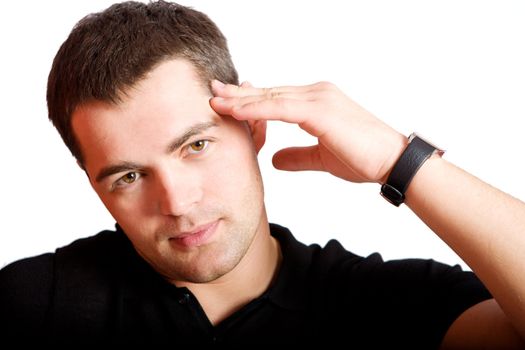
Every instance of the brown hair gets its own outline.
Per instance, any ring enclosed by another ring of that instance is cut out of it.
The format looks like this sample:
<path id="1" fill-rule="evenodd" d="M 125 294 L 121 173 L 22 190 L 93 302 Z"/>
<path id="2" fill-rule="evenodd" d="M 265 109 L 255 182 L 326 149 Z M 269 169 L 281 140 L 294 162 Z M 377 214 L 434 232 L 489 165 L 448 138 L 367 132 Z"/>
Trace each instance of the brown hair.
<path id="1" fill-rule="evenodd" d="M 147 4 L 131 1 L 113 5 L 101 12 L 88 15 L 78 22 L 55 56 L 48 79 L 47 98 L 49 118 L 57 129 L 66 145 L 81 165 L 84 165 L 80 147 L 72 131 L 71 118 L 76 108 L 91 101 L 97 100 L 117 104 L 128 89 L 139 81 L 158 64 L 169 59 L 179 58 L 188 60 L 195 68 L 203 84 L 209 88 L 209 84 L 212 79 L 217 79 L 227 83 L 238 84 L 238 76 L 231 59 L 225 38 L 218 28 L 205 14 L 179 4 L 162 1 L 151 2 Z"/>

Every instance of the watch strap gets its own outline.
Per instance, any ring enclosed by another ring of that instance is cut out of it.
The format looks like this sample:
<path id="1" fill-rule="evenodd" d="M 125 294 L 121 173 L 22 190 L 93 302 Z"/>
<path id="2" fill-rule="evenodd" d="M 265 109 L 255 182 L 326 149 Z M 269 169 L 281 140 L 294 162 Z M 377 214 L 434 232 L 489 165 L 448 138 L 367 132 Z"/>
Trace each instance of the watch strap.
<path id="1" fill-rule="evenodd" d="M 385 184 L 382 185 L 381 190 L 381 195 L 395 206 L 398 206 L 404 202 L 405 198 L 405 193 L 412 179 L 422 165 L 438 148 L 435 147 L 413 133 L 409 139 L 409 143 L 398 160 L 395 164 Z"/>

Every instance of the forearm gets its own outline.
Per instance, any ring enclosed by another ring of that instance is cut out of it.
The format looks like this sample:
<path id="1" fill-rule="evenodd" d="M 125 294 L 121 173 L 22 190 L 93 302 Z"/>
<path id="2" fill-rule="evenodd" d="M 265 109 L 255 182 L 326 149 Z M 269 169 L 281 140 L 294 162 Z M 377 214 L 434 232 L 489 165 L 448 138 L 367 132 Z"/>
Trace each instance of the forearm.
<path id="1" fill-rule="evenodd" d="M 525 336 L 525 203 L 487 184 L 439 157 L 434 156 L 423 165 L 414 178 L 406 194 L 406 204 L 442 239 L 466 262 L 485 284 L 520 333 Z"/>

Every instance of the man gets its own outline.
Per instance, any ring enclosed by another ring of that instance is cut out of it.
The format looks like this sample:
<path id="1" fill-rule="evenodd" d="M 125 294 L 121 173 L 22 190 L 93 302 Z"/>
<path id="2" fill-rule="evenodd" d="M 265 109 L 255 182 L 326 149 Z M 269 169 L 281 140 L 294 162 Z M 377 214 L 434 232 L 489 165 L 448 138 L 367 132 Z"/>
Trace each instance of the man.
<path id="1" fill-rule="evenodd" d="M 240 86 L 222 34 L 204 14 L 173 4 L 158 1 L 147 5 L 130 1 L 81 19 L 57 54 L 48 80 L 48 114 L 95 190 L 118 224 L 116 231 L 106 231 L 44 255 L 16 262 L 1 270 L 0 320 L 7 337 L 54 344 L 82 342 L 127 344 L 148 343 L 184 344 L 239 343 L 345 344 L 404 348 L 521 347 L 525 317 L 522 249 L 525 245 L 525 204 L 485 184 L 442 159 L 434 149 L 420 138 L 408 139 L 354 103 L 329 82 L 305 86 L 258 89 L 245 82 Z M 383 195 L 396 204 L 404 202 L 471 265 L 483 284 L 471 273 L 430 261 L 412 260 L 385 262 L 376 254 L 363 258 L 346 251 L 335 240 L 323 247 L 301 245 L 286 228 L 268 223 L 263 200 L 263 186 L 256 155 L 265 142 L 266 120 L 293 122 L 318 139 L 318 146 L 283 150 L 274 156 L 275 167 L 286 170 L 322 170 L 349 181 L 383 183 Z"/>

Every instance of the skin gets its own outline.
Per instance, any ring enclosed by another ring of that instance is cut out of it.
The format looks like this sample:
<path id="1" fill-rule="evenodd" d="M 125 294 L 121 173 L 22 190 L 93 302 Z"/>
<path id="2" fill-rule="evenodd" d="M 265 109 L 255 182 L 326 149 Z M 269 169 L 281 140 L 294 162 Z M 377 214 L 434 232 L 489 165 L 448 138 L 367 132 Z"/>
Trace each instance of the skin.
<path id="1" fill-rule="evenodd" d="M 96 101 L 83 105 L 74 112 L 72 123 L 74 132 L 81 146 L 85 161 L 84 166 L 92 186 L 104 204 L 125 232 L 140 255 L 157 271 L 173 284 L 190 288 L 202 302 L 204 309 L 213 323 L 218 322 L 249 300 L 259 295 L 267 288 L 275 273 L 280 259 L 277 243 L 269 234 L 269 227 L 263 202 L 264 190 L 256 155 L 264 140 L 265 124 L 240 122 L 230 117 L 221 117 L 209 106 L 210 92 L 200 82 L 192 66 L 184 60 L 170 60 L 159 65 L 143 80 L 126 92 L 121 103 L 114 105 Z M 191 234 L 211 226 L 212 235 Z"/>
<path id="2" fill-rule="evenodd" d="M 525 348 L 525 265 L 523 257 L 525 246 L 525 203 L 489 185 L 438 156 L 434 156 L 426 161 L 414 177 L 406 193 L 406 205 L 417 215 L 445 242 L 460 255 L 485 284 L 495 298 L 472 306 L 456 319 L 449 329 L 442 344 L 442 348 L 451 349 L 489 348 L 520 349 Z M 408 142 L 406 137 L 388 126 L 346 96 L 332 84 L 323 82 L 305 86 L 286 86 L 260 89 L 246 84 L 241 87 L 214 82 L 212 86 L 215 96 L 210 103 L 218 113 L 230 115 L 239 120 L 277 120 L 296 124 L 318 139 L 318 144 L 308 147 L 294 147 L 281 150 L 274 155 L 273 162 L 277 168 L 290 171 L 311 170 L 325 171 L 349 181 L 383 183 Z"/>
<path id="3" fill-rule="evenodd" d="M 318 145 L 281 150 L 273 157 L 274 165 L 279 169 L 292 171 L 305 170 L 325 171 L 349 181 L 383 183 L 407 143 L 407 139 L 358 105 L 330 83 L 319 83 L 306 86 L 259 89 L 247 84 L 236 86 L 212 82 L 213 96 L 201 85 L 191 66 L 187 62 L 174 60 L 159 65 L 139 84 L 126 92 L 122 102 L 116 106 L 95 102 L 82 106 L 73 115 L 73 128 L 85 156 L 85 167 L 93 187 L 109 210 L 126 232 L 140 255 L 171 282 L 192 289 L 212 323 L 217 323 L 268 288 L 279 266 L 280 257 L 278 244 L 270 237 L 263 202 L 263 190 L 255 154 L 264 144 L 265 120 L 277 120 L 294 123 L 318 139 Z M 469 264 L 496 298 L 478 304 L 465 311 L 451 326 L 443 342 L 443 348 L 475 348 L 487 345 L 500 348 L 522 348 L 525 331 L 525 284 L 520 276 L 525 276 L 525 267 L 520 253 L 525 249 L 525 204 L 487 184 L 438 157 L 433 157 L 424 164 L 414 178 L 407 192 L 407 205 Z M 212 123 L 217 126 L 206 128 L 182 143 L 180 148 L 168 150 L 194 123 Z M 202 240 L 180 239 L 203 225 L 216 226 L 214 234 Z M 120 163 L 119 172 L 106 177 L 108 167 L 115 170 Z M 461 188 L 472 196 L 459 195 L 457 188 Z M 235 120 L 248 121 L 249 129 Z M 200 140 L 212 141 L 206 148 Z M 123 161 L 128 168 L 122 171 Z M 494 262 L 491 256 L 501 257 Z"/>

